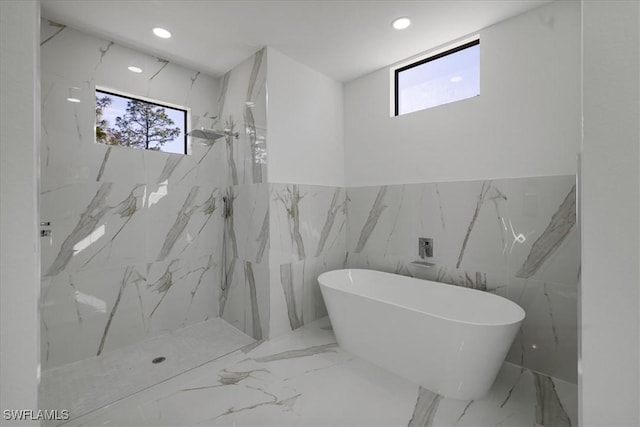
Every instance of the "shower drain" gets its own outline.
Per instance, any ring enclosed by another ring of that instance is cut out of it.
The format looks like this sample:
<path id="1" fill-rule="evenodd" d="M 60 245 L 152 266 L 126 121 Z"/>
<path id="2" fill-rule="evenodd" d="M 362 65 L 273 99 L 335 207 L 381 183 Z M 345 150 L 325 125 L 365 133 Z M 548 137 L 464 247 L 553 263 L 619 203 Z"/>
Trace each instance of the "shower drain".
<path id="1" fill-rule="evenodd" d="M 162 362 L 166 360 L 166 358 L 162 356 L 161 357 L 157 357 L 152 360 L 152 362 L 153 364 L 157 364 Z"/>

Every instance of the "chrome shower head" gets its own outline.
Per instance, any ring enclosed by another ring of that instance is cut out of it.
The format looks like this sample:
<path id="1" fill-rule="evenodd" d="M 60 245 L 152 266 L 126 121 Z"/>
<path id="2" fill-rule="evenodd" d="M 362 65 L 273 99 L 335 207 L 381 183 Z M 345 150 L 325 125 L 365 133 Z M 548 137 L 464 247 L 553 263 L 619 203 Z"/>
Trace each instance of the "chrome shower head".
<path id="1" fill-rule="evenodd" d="M 187 135 L 193 137 L 206 140 L 205 145 L 212 145 L 216 140 L 224 137 L 231 136 L 238 140 L 239 134 L 238 132 L 232 133 L 228 130 L 224 130 L 220 131 L 208 129 L 201 128 L 190 131 Z"/>
<path id="2" fill-rule="evenodd" d="M 212 142 L 216 140 L 225 136 L 224 132 L 206 129 L 202 128 L 204 129 L 199 129 L 193 130 L 186 135 L 188 135 L 193 137 L 207 140 Z"/>

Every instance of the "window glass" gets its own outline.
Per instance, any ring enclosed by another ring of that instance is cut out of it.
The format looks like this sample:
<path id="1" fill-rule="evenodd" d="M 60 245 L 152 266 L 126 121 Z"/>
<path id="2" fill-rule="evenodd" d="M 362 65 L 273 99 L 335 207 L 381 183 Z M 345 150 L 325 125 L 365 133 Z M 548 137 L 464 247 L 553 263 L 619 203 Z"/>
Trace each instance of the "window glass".
<path id="1" fill-rule="evenodd" d="M 186 136 L 187 110 L 125 95 L 115 93 L 100 89 L 96 89 L 96 142 L 105 144 L 183 154 L 187 154 L 187 140 Z"/>
<path id="2" fill-rule="evenodd" d="M 479 39 L 466 44 L 395 70 L 395 115 L 401 115 L 477 96 L 480 92 L 480 72 L 479 68 L 480 52 Z"/>

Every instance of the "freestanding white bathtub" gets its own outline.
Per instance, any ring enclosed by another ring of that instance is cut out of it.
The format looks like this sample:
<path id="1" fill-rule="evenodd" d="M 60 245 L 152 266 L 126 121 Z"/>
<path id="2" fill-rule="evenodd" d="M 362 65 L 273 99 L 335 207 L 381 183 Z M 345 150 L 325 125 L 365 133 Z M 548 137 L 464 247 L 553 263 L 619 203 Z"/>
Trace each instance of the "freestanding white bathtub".
<path id="1" fill-rule="evenodd" d="M 371 270 L 345 269 L 323 273 L 318 278 L 321 290 L 338 343 L 343 349 L 443 396 L 466 400 L 479 398 L 489 391 L 525 315 L 524 310 L 515 303 L 496 295 L 471 289 Z"/>

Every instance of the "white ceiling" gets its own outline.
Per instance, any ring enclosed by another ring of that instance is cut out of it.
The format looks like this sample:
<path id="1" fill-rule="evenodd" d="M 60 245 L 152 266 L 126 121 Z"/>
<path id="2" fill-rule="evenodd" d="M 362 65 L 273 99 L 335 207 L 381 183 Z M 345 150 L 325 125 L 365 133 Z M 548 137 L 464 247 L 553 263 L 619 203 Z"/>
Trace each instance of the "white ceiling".
<path id="1" fill-rule="evenodd" d="M 134 0 L 124 1 L 102 0 L 41 0 L 43 17 L 218 77 L 264 46 L 271 46 L 288 56 L 337 80 L 345 82 L 445 43 L 470 34 L 503 20 L 547 3 L 552 0 L 445 0 L 408 1 L 356 0 L 347 1 L 327 0 L 237 0 L 233 1 L 179 0 Z M 399 32 L 391 27 L 391 20 L 405 15 L 412 19 L 412 26 Z M 173 32 L 173 38 L 166 40 L 157 38 L 150 31 L 158 25 Z"/>

